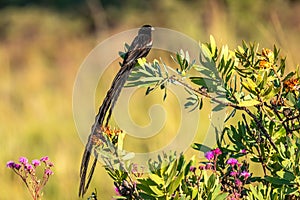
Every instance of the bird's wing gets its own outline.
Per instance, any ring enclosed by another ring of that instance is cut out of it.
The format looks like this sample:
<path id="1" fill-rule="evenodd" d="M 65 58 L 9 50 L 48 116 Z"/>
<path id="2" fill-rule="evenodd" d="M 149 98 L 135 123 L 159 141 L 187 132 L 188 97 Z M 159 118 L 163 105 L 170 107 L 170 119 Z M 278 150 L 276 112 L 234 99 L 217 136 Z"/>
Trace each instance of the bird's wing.
<path id="1" fill-rule="evenodd" d="M 147 56 L 151 48 L 152 44 L 151 36 L 145 34 L 141 34 L 137 36 L 136 36 L 131 45 L 130 46 L 130 47 L 124 58 L 122 67 L 129 64 L 129 66 L 132 62 L 136 62 L 137 59 L 143 57 Z"/>

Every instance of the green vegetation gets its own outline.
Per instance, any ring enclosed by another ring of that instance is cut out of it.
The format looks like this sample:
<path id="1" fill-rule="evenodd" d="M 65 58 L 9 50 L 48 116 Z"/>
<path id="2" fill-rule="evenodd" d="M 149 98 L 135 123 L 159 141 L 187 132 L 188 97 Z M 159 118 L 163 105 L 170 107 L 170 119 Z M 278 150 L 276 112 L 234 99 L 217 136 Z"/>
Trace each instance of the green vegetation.
<path id="1" fill-rule="evenodd" d="M 203 108 L 203 99 L 206 98 L 215 104 L 212 112 L 218 112 L 227 108 L 228 115 L 225 120 L 234 119 L 221 127 L 216 126 L 215 131 L 217 142 L 217 147 L 213 149 L 197 142 L 192 146 L 195 150 L 205 152 L 205 156 L 208 161 L 199 163 L 194 157 L 188 161 L 183 154 L 178 158 L 172 153 L 166 153 L 158 156 L 158 161 L 149 160 L 149 173 L 138 172 L 136 164 L 128 158 L 131 153 L 125 154 L 122 150 L 123 139 L 119 139 L 118 143 L 110 141 L 119 151 L 111 151 L 110 162 L 105 162 L 107 171 L 114 181 L 118 195 L 117 199 L 168 199 L 254 199 L 291 200 L 300 198 L 300 134 L 300 101 L 299 96 L 300 84 L 299 69 L 286 74 L 286 59 L 279 54 L 280 50 L 274 46 L 273 50 L 265 48 L 259 49 L 257 44 L 248 44 L 244 42 L 234 50 L 230 50 L 227 46 L 218 47 L 212 35 L 209 43 L 201 44 L 200 65 L 195 64 L 187 52 L 182 51 L 173 58 L 177 65 L 177 71 L 156 60 L 151 64 L 142 59 L 139 60 L 139 66 L 135 68 L 129 79 L 129 86 L 147 86 L 146 95 L 159 88 L 165 91 L 164 100 L 167 96 L 168 87 L 173 84 L 179 87 L 183 87 L 189 94 L 186 105 L 193 110 Z M 254 168 L 250 169 L 255 162 L 264 173 L 258 174 Z M 102 132 L 116 142 L 115 135 Z M 100 145 L 99 149 L 106 152 L 110 149 Z M 107 152 L 101 158 L 107 160 Z M 241 119 L 237 116 L 238 112 L 242 117 Z M 192 73 L 193 68 L 197 73 Z"/>
<path id="2" fill-rule="evenodd" d="M 287 71 L 294 70 L 299 62 L 299 18 L 300 4 L 296 1 L 286 1 L 282 0 L 270 1 L 198 1 L 141 1 L 131 0 L 125 3 L 121 1 L 103 1 L 95 6 L 96 10 L 101 12 L 100 17 L 93 12 L 87 2 L 94 3 L 98 1 L 83 1 L 71 6 L 66 0 L 63 7 L 60 1 L 47 1 L 43 4 L 22 0 L 18 1 L 2 1 L 0 5 L 0 93 L 1 97 L 0 106 L 0 132 L 1 136 L 0 145 L 2 149 L 0 155 L 0 189 L 1 199 L 30 199 L 30 195 L 24 188 L 20 187 L 21 180 L 11 174 L 5 166 L 5 162 L 25 155 L 29 159 L 48 155 L 55 164 L 54 174 L 49 181 L 44 191 L 44 199 L 77 199 L 80 159 L 84 147 L 77 134 L 72 115 L 72 90 L 77 70 L 86 56 L 97 43 L 116 33 L 148 23 L 154 26 L 169 28 L 182 32 L 197 40 L 207 41 L 210 34 L 214 35 L 216 39 L 233 47 L 242 40 L 259 42 L 263 46 L 272 49 L 274 44 L 282 49 L 282 54 L 287 56 Z M 91 186 L 91 193 L 96 186 L 98 195 L 108 200 L 114 195 L 113 182 L 107 184 L 108 176 L 103 168 L 98 168 Z M 96 110 L 103 97 L 99 94 L 99 98 L 94 101 Z M 145 106 L 138 104 L 140 112 L 148 110 Z M 161 94 L 150 98 L 161 100 Z M 206 130 L 207 118 L 201 127 Z M 55 2 L 56 6 L 49 6 L 48 2 Z M 139 113 L 133 111 L 133 116 L 140 116 Z M 202 109 L 211 109 L 204 104 Z M 165 103 L 166 109 L 173 110 Z M 201 138 L 196 138 L 196 142 L 200 143 Z M 150 56 L 156 57 L 154 51 Z"/>

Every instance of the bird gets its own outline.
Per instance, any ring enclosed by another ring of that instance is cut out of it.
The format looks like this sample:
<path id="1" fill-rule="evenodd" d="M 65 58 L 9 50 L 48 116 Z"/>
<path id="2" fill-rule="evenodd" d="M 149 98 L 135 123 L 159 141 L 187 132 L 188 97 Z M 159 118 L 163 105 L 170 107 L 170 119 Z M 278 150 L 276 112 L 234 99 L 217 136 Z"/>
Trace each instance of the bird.
<path id="1" fill-rule="evenodd" d="M 106 95 L 99 109 L 98 113 L 95 118 L 95 121 L 91 129 L 91 132 L 88 138 L 83 155 L 80 168 L 80 176 L 79 193 L 79 197 L 83 197 L 87 190 L 91 181 L 97 163 L 98 157 L 98 153 L 94 150 L 94 160 L 87 177 L 87 174 L 89 166 L 93 148 L 93 136 L 97 135 L 97 131 L 102 127 L 107 127 L 114 107 L 120 94 L 122 89 L 130 74 L 132 70 L 135 66 L 139 58 L 146 57 L 150 51 L 152 47 L 152 31 L 155 29 L 150 25 L 143 25 L 139 30 L 137 35 L 132 42 L 124 56 L 122 64 L 120 69 L 113 80 L 111 86 Z"/>

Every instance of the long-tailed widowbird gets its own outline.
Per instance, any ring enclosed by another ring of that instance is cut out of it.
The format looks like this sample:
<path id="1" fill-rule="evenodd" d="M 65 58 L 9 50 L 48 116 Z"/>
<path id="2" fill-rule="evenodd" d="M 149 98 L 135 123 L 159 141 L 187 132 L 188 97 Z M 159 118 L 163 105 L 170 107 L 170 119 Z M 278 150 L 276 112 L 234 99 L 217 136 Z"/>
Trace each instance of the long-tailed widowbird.
<path id="1" fill-rule="evenodd" d="M 102 104 L 99 109 L 98 113 L 95 118 L 95 122 L 91 128 L 91 132 L 89 136 L 82 159 L 80 170 L 80 179 L 79 196 L 82 197 L 86 192 L 88 188 L 94 172 L 96 165 L 98 157 L 98 153 L 94 150 L 94 160 L 87 177 L 88 168 L 90 161 L 91 153 L 93 149 L 93 142 L 92 138 L 96 135 L 96 130 L 104 126 L 107 126 L 111 116 L 113 108 L 127 79 L 132 70 L 136 64 L 138 59 L 147 56 L 152 47 L 152 33 L 153 27 L 149 25 L 144 25 L 139 29 L 138 34 L 134 39 L 124 57 L 123 62 L 119 71 L 115 77 L 112 83 L 111 87 L 108 91 L 104 99 Z"/>

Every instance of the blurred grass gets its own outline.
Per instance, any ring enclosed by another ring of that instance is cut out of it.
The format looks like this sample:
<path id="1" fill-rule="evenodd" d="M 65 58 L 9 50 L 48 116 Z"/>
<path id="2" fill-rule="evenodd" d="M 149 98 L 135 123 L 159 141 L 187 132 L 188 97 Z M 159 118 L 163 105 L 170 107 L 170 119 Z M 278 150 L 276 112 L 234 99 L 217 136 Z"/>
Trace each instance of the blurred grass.
<path id="1" fill-rule="evenodd" d="M 102 9 L 101 19 L 97 19 L 97 15 L 91 17 L 96 21 L 100 20 L 106 24 L 97 25 L 95 30 L 91 30 L 90 23 L 85 17 L 67 12 L 58 12 L 54 10 L 41 7 L 6 7 L 1 9 L 0 16 L 0 130 L 1 137 L 0 145 L 2 149 L 0 153 L 0 191 L 1 199 L 30 199 L 29 195 L 19 179 L 15 176 L 5 166 L 6 161 L 13 159 L 17 160 L 19 156 L 26 156 L 30 159 L 38 158 L 45 155 L 49 156 L 55 164 L 55 174 L 50 180 L 45 190 L 45 199 L 77 199 L 78 179 L 80 161 L 84 146 L 78 136 L 74 125 L 72 111 L 72 90 L 77 70 L 89 51 L 99 42 L 115 33 L 147 23 L 160 27 L 170 28 L 184 33 L 201 42 L 208 41 L 209 34 L 213 34 L 219 43 L 229 45 L 232 49 L 243 40 L 260 42 L 261 46 L 272 48 L 274 43 L 282 48 L 283 54 L 288 56 L 288 69 L 294 69 L 300 60 L 299 52 L 300 12 L 300 3 L 290 3 L 284 0 L 268 1 L 259 0 L 254 2 L 249 0 L 245 1 L 173 1 L 163 0 L 161 1 L 140 1 L 138 6 L 110 4 Z M 114 193 L 112 184 L 102 168 L 98 167 L 90 191 L 96 186 L 100 199 L 110 199 Z M 140 118 L 140 112 L 149 108 L 149 101 L 161 101 L 162 95 L 158 94 L 147 99 L 144 104 L 136 104 L 138 111 L 133 107 L 129 108 L 134 119 L 141 120 L 137 123 L 144 124 L 149 123 L 149 118 Z M 166 130 L 171 133 L 178 124 L 178 120 L 171 112 Z M 201 114 L 202 118 L 199 132 L 208 129 L 203 125 L 208 124 L 208 117 L 206 113 L 211 107 L 207 106 Z M 152 142 L 158 146 L 164 144 L 164 135 L 160 135 Z M 163 103 L 168 111 L 174 109 L 174 105 L 170 103 Z M 143 91 L 136 94 L 136 99 L 143 98 Z M 194 140 L 201 142 L 200 134 Z M 97 96 L 101 97 L 105 93 L 101 91 Z"/>

